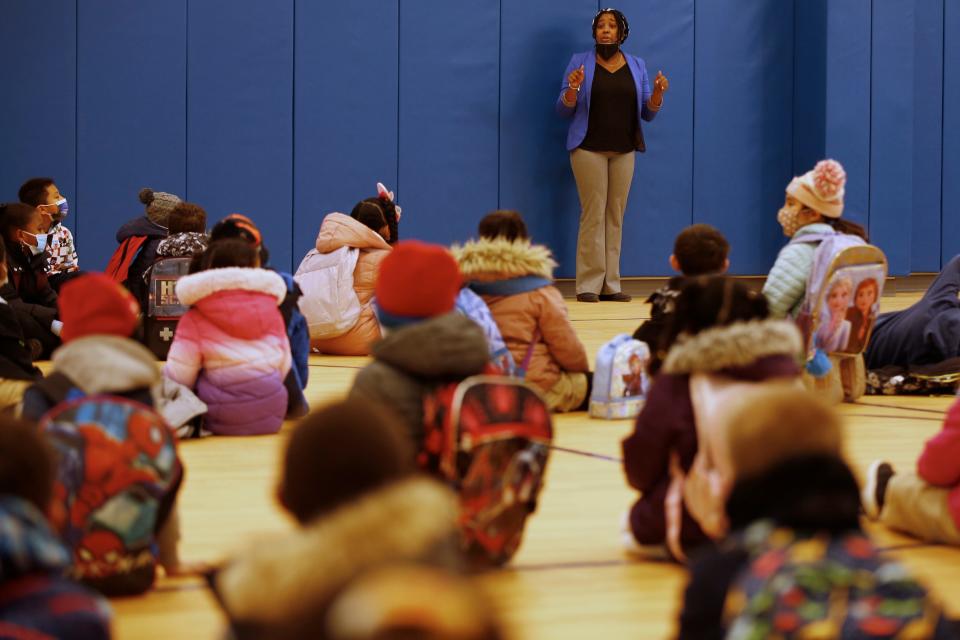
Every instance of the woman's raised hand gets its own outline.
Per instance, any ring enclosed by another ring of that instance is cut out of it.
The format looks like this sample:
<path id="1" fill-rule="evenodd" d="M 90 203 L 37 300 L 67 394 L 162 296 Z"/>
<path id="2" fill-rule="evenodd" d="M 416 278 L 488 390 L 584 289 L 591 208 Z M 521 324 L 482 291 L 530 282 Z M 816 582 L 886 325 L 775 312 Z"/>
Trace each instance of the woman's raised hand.
<path id="1" fill-rule="evenodd" d="M 662 71 L 658 71 L 658 73 L 654 81 L 654 93 L 661 94 L 665 93 L 669 88 L 669 81 Z"/>
<path id="2" fill-rule="evenodd" d="M 573 89 L 579 89 L 584 79 L 585 75 L 584 67 L 582 64 L 579 68 L 575 69 L 569 74 L 568 79 L 568 86 Z"/>

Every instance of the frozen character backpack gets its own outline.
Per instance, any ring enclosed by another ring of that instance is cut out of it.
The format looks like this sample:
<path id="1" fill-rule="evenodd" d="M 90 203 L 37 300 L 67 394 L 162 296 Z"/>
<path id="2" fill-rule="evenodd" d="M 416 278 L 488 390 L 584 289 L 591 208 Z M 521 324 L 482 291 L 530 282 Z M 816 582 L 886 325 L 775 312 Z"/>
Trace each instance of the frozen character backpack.
<path id="1" fill-rule="evenodd" d="M 148 590 L 154 582 L 159 549 L 155 538 L 171 513 L 176 492 L 182 479 L 182 468 L 177 455 L 175 436 L 160 415 L 141 403 L 113 396 L 94 396 L 61 403 L 44 417 L 41 426 L 58 457 L 58 472 L 55 484 L 51 524 L 74 554 L 74 562 L 69 576 L 109 596 L 139 594 Z"/>
<path id="2" fill-rule="evenodd" d="M 314 248 L 307 253 L 294 276 L 303 293 L 299 303 L 300 310 L 306 319 L 311 339 L 327 339 L 342 335 L 351 329 L 359 319 L 362 309 L 354 287 L 353 275 L 359 258 L 360 249 L 344 246 L 332 252 L 323 255 Z"/>
<path id="3" fill-rule="evenodd" d="M 516 378 L 497 375 L 481 375 L 468 378 L 461 382 L 439 387 L 424 397 L 425 438 L 419 457 L 420 467 L 448 482 L 459 496 L 460 509 L 458 525 L 462 549 L 470 564 L 476 567 L 500 566 L 508 562 L 519 548 L 527 518 L 535 511 L 539 494 L 542 488 L 553 435 L 550 411 L 537 391 Z"/>
<path id="4" fill-rule="evenodd" d="M 859 532 L 837 537 L 822 535 L 800 535 L 789 529 L 777 529 L 770 521 L 759 521 L 736 536 L 749 555 L 747 569 L 739 575 L 727 594 L 727 639 L 742 640 L 757 638 L 924 639 L 949 637 L 940 607 L 902 565 L 882 558 L 869 539 Z"/>
<path id="5" fill-rule="evenodd" d="M 796 321 L 803 333 L 807 362 L 807 371 L 813 376 L 808 381 L 813 390 L 837 401 L 841 399 L 854 400 L 866 393 L 866 374 L 862 354 L 868 343 L 873 324 L 879 311 L 879 303 L 887 273 L 887 259 L 879 248 L 867 244 L 857 236 L 837 232 L 802 236 L 792 242 L 821 241 L 814 254 L 813 266 L 807 281 L 806 294 Z M 868 280 L 873 282 L 868 288 L 871 298 L 864 311 L 858 310 L 856 294 Z M 857 320 L 855 329 L 848 316 Z"/>
<path id="6" fill-rule="evenodd" d="M 188 311 L 188 306 L 182 304 L 176 294 L 176 283 L 182 277 L 188 274 L 191 258 L 187 257 L 163 258 L 154 263 L 149 272 L 147 310 L 144 320 L 144 336 L 145 344 L 159 360 L 166 360 L 180 318 Z"/>
<path id="7" fill-rule="evenodd" d="M 629 334 L 620 334 L 602 346 L 597 355 L 589 411 L 590 417 L 608 419 L 623 419 L 636 417 L 642 409 L 650 383 L 646 372 L 650 357 L 650 350 L 646 343 L 633 339 Z"/>
<path id="8" fill-rule="evenodd" d="M 455 303 L 455 309 L 478 325 L 484 332 L 489 350 L 491 364 L 506 375 L 514 375 L 518 372 L 516 364 L 486 303 L 479 295 L 465 286 L 457 296 Z"/>

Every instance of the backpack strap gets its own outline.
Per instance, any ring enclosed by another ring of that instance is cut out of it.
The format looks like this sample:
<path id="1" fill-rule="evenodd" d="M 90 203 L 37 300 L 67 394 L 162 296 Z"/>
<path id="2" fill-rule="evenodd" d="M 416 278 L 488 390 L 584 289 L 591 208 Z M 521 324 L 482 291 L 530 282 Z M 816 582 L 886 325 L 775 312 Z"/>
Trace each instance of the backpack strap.
<path id="1" fill-rule="evenodd" d="M 37 382 L 34 386 L 52 406 L 59 404 L 67 400 L 73 391 L 78 389 L 72 380 L 64 374 L 59 372 L 55 372 Z"/>
<path id="2" fill-rule="evenodd" d="M 528 346 L 523 360 L 518 368 L 517 368 L 515 377 L 522 379 L 524 379 L 530 364 L 536 344 L 540 341 L 541 335 L 541 331 L 537 327 Z"/>
<path id="3" fill-rule="evenodd" d="M 104 272 L 107 275 L 117 282 L 122 283 L 128 279 L 129 274 L 129 270 L 139 252 L 147 240 L 147 236 L 132 236 L 121 243 L 111 258 Z"/>

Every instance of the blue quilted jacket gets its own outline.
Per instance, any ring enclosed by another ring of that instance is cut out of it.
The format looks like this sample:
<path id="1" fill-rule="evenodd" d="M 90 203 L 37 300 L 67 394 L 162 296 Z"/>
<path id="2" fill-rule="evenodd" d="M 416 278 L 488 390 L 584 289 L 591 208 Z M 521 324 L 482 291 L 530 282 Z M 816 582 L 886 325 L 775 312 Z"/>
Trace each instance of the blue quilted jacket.
<path id="1" fill-rule="evenodd" d="M 767 299 L 771 316 L 777 318 L 796 315 L 805 296 L 807 280 L 813 267 L 814 256 L 820 240 L 812 240 L 808 242 L 796 241 L 807 235 L 834 233 L 833 227 L 824 223 L 814 223 L 801 228 L 795 233 L 793 241 L 781 249 L 763 288 L 763 293 Z"/>

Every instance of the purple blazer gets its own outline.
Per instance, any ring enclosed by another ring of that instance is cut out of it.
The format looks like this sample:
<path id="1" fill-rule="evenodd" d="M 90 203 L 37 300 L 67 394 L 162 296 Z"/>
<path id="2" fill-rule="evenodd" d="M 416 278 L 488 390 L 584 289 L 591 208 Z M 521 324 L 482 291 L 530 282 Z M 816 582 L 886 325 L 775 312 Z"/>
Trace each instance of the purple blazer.
<path id="1" fill-rule="evenodd" d="M 564 74 L 561 91 L 556 102 L 556 112 L 564 118 L 572 118 L 569 128 L 567 140 L 567 150 L 572 151 L 582 143 L 588 131 L 590 100 L 596 62 L 595 50 L 574 54 Z M 644 60 L 624 52 L 624 56 L 629 67 L 635 83 L 638 102 L 637 151 L 645 152 L 645 145 L 642 129 L 642 120 L 652 121 L 658 112 L 647 107 L 647 102 L 652 94 Z M 580 91 L 577 95 L 577 103 L 575 107 L 567 107 L 563 102 L 562 97 L 567 85 L 567 78 L 572 71 L 582 65 L 584 66 L 585 77 Z"/>

